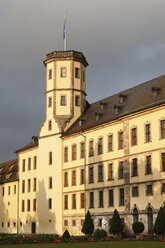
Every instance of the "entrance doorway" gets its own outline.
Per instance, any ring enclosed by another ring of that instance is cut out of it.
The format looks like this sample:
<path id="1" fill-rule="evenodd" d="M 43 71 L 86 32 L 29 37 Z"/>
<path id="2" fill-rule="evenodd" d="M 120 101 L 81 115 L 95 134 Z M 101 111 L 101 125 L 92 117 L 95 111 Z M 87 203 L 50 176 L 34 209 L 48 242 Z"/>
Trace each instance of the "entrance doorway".
<path id="1" fill-rule="evenodd" d="M 33 222 L 31 224 L 31 232 L 32 234 L 36 234 L 36 224 L 37 223 Z"/>
<path id="2" fill-rule="evenodd" d="M 147 210 L 147 215 L 148 229 L 148 234 L 151 235 L 153 234 L 153 211 L 151 207 L 148 207 Z"/>

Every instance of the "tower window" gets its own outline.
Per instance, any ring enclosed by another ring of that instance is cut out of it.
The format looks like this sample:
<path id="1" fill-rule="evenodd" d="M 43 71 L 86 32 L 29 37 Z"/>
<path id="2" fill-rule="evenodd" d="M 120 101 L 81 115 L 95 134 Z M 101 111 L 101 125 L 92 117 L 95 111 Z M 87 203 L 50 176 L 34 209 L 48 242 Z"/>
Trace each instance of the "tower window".
<path id="1" fill-rule="evenodd" d="M 52 177 L 49 177 L 49 189 L 52 189 Z"/>
<path id="2" fill-rule="evenodd" d="M 25 170 L 25 159 L 23 159 L 22 170 L 23 173 Z"/>
<path id="3" fill-rule="evenodd" d="M 82 72 L 83 82 L 85 81 L 85 71 Z"/>
<path id="4" fill-rule="evenodd" d="M 146 124 L 145 129 L 146 138 L 146 142 L 150 142 L 151 141 L 151 137 L 150 124 Z"/>
<path id="5" fill-rule="evenodd" d="M 52 107 L 52 97 L 49 97 L 48 100 L 48 107 Z"/>
<path id="6" fill-rule="evenodd" d="M 66 67 L 62 67 L 64 68 L 61 68 L 61 77 L 66 77 Z"/>
<path id="7" fill-rule="evenodd" d="M 61 96 L 61 106 L 65 106 L 66 104 L 66 96 Z"/>
<path id="8" fill-rule="evenodd" d="M 65 147 L 64 150 L 64 162 L 68 162 L 68 147 Z"/>
<path id="9" fill-rule="evenodd" d="M 65 210 L 68 209 L 68 195 L 65 195 L 64 198 L 64 208 Z"/>
<path id="10" fill-rule="evenodd" d="M 77 94 L 75 97 L 75 106 L 80 106 L 80 98 Z"/>
<path id="11" fill-rule="evenodd" d="M 80 69 L 79 68 L 75 68 L 75 78 L 79 78 L 80 76 Z"/>
<path id="12" fill-rule="evenodd" d="M 49 152 L 49 163 L 51 166 L 52 162 L 52 152 Z"/>
<path id="13" fill-rule="evenodd" d="M 52 199 L 50 197 L 48 200 L 48 209 L 51 209 L 52 207 Z"/>
<path id="14" fill-rule="evenodd" d="M 49 80 L 52 79 L 52 69 L 50 69 L 49 72 Z"/>
<path id="15" fill-rule="evenodd" d="M 161 120 L 160 123 L 161 139 L 164 139 L 165 137 L 165 120 Z"/>
<path id="16" fill-rule="evenodd" d="M 27 200 L 27 211 L 30 211 L 30 200 Z"/>
<path id="17" fill-rule="evenodd" d="M 48 125 L 48 130 L 51 130 L 52 128 L 52 122 L 53 121 L 49 120 Z"/>

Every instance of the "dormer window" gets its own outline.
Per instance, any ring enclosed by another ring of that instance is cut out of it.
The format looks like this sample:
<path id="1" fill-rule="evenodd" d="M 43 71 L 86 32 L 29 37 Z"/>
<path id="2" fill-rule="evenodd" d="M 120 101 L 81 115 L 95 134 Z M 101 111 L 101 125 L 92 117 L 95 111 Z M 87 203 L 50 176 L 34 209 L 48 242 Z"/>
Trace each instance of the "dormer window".
<path id="1" fill-rule="evenodd" d="M 119 97 L 119 103 L 123 103 L 125 101 L 126 97 L 126 95 L 122 94 L 120 94 Z"/>
<path id="2" fill-rule="evenodd" d="M 13 164 L 9 166 L 9 170 L 12 170 L 14 168 L 15 164 Z"/>
<path id="3" fill-rule="evenodd" d="M 96 121 L 100 120 L 101 118 L 102 120 L 103 114 L 102 113 L 95 113 Z"/>
<path id="4" fill-rule="evenodd" d="M 101 111 L 105 109 L 107 105 L 107 103 L 105 102 L 100 102 L 100 109 Z"/>
<path id="5" fill-rule="evenodd" d="M 13 174 L 11 173 L 7 174 L 6 175 L 6 179 L 11 178 L 9 177 Z"/>
<path id="6" fill-rule="evenodd" d="M 161 89 L 162 88 L 156 87 L 152 87 L 152 93 L 153 97 L 155 97 L 160 93 Z"/>
<path id="7" fill-rule="evenodd" d="M 0 173 L 3 171 L 4 167 L 3 167 L 1 168 L 0 169 Z"/>
<path id="8" fill-rule="evenodd" d="M 118 114 L 120 112 L 121 108 L 120 106 L 116 105 L 114 105 L 114 114 Z"/>
<path id="9" fill-rule="evenodd" d="M 32 143 L 33 143 L 37 142 L 38 138 L 37 136 L 32 136 Z"/>
<path id="10" fill-rule="evenodd" d="M 79 122 L 79 126 L 83 126 L 85 122 L 85 119 L 80 119 Z"/>

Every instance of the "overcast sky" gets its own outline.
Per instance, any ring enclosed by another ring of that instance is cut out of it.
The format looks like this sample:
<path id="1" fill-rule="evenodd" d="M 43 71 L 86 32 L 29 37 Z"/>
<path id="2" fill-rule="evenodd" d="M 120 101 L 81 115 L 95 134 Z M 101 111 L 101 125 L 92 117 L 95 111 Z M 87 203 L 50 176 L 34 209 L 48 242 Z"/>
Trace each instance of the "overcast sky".
<path id="1" fill-rule="evenodd" d="M 67 49 L 82 51 L 86 57 L 89 64 L 87 71 L 87 100 L 91 103 L 161 75 L 165 73 L 165 0 L 71 0 L 0 0 L 0 162 L 15 158 L 14 151 L 22 147 L 28 143 L 33 135 L 37 135 L 45 116 L 45 69 L 43 63 L 46 54 L 55 50 L 63 50 L 63 42 L 62 37 L 64 12 L 67 11 Z"/>

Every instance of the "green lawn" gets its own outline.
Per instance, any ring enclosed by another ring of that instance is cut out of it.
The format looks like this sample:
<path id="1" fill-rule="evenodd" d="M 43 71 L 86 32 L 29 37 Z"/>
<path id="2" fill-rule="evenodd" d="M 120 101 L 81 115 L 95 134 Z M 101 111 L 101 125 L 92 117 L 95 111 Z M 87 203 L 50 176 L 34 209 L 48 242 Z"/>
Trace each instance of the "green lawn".
<path id="1" fill-rule="evenodd" d="M 123 241 L 113 241 L 111 242 L 102 242 L 76 243 L 61 243 L 51 244 L 28 244 L 10 245 L 0 245 L 0 248 L 18 248 L 16 247 L 23 248 L 164 248 L 165 246 L 165 242 L 151 241 L 135 241 L 131 242 Z"/>

